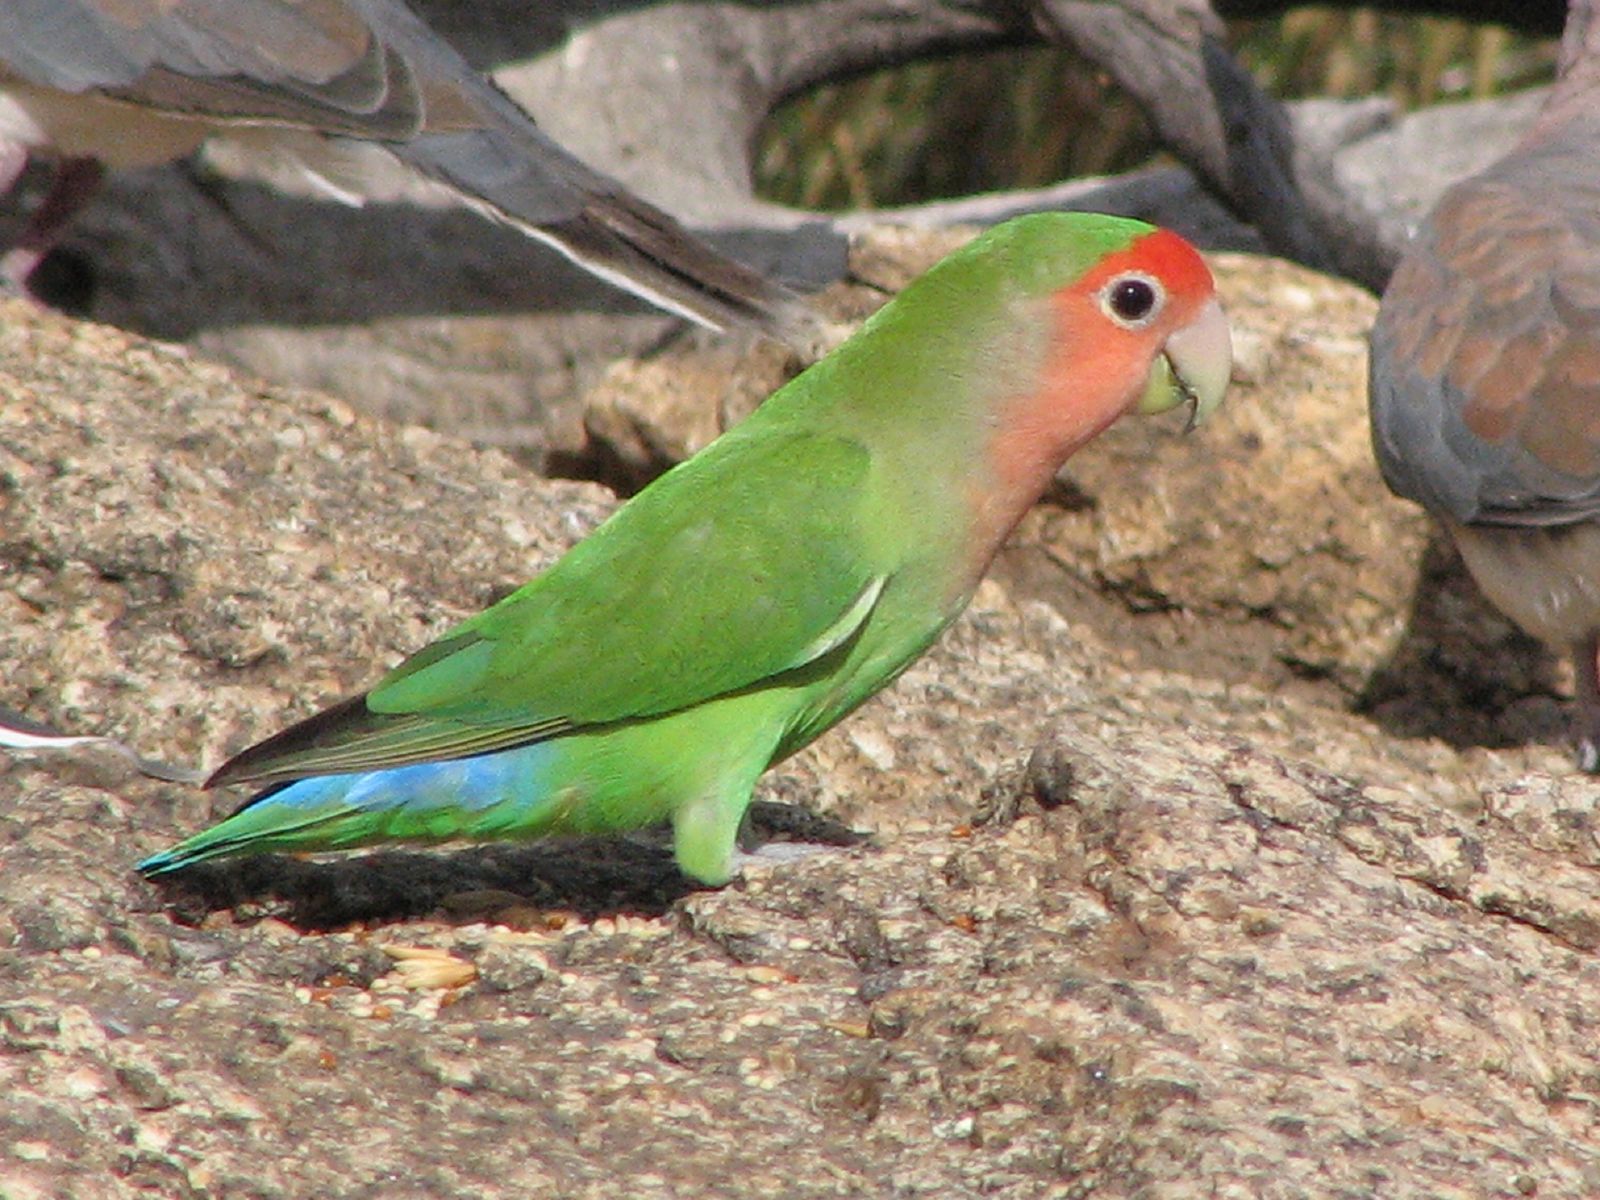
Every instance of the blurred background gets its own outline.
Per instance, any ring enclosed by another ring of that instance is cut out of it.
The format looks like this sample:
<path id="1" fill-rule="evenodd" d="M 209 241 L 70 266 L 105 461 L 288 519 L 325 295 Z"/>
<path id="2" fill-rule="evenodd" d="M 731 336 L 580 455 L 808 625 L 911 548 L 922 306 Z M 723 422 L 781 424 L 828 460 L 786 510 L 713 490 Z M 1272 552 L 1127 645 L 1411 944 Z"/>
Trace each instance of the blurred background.
<path id="1" fill-rule="evenodd" d="M 1148 129 L 1138 110 L 1104 74 L 1066 50 L 1030 47 L 885 70 L 797 99 L 778 110 L 764 129 L 756 157 L 758 192 L 769 199 L 813 209 L 880 208 L 984 191 L 1045 185 L 1066 177 L 1136 168 L 1158 156 Z M 1368 9 L 1306 7 L 1276 18 L 1229 21 L 1232 46 L 1269 92 L 1283 99 L 1388 95 L 1406 109 L 1452 100 L 1482 98 L 1548 81 L 1553 77 L 1557 43 L 1466 20 L 1379 13 Z"/>

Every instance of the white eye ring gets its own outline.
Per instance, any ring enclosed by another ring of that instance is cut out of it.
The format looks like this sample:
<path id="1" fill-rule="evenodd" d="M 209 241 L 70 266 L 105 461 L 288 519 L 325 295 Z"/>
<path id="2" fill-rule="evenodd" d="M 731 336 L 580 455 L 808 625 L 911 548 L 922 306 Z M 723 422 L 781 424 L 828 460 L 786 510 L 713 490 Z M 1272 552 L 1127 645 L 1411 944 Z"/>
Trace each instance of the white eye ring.
<path id="1" fill-rule="evenodd" d="M 1164 309 L 1167 297 L 1163 284 L 1153 276 L 1143 272 L 1133 271 L 1120 274 L 1107 282 L 1098 292 L 1099 305 L 1106 317 L 1119 326 L 1131 330 L 1140 330 L 1151 324 Z"/>

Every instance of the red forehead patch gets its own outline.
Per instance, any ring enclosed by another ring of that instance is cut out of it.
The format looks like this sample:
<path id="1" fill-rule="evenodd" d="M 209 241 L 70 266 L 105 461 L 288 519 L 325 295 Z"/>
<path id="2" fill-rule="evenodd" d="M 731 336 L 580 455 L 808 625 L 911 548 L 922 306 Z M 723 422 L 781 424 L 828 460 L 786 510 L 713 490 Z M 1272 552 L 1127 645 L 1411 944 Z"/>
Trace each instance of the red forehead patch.
<path id="1" fill-rule="evenodd" d="M 1088 272 L 1069 290 L 1091 294 L 1114 276 L 1132 270 L 1146 273 L 1162 281 L 1171 293 L 1179 296 L 1196 297 L 1207 295 L 1214 289 L 1214 281 L 1208 268 L 1194 247 L 1182 237 L 1168 230 L 1158 229 L 1135 240 L 1124 249 L 1109 255 Z"/>

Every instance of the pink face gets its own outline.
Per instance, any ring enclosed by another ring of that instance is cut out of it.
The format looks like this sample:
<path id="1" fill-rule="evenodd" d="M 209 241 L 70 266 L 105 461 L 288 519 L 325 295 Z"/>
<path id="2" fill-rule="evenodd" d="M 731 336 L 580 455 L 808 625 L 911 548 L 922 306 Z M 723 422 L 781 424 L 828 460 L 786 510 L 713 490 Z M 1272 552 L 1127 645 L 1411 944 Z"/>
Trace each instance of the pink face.
<path id="1" fill-rule="evenodd" d="M 1054 294 L 1057 323 L 1053 369 L 1068 378 L 1062 382 L 1080 396 L 1074 403 L 1081 406 L 1085 387 L 1105 393 L 1100 398 L 1116 407 L 1112 420 L 1126 409 L 1115 405 L 1120 396 L 1134 401 L 1148 374 L 1150 364 L 1163 349 L 1169 337 L 1198 320 L 1215 298 L 1212 274 L 1196 250 L 1181 237 L 1167 230 L 1156 230 L 1104 259 L 1072 285 Z"/>
<path id="2" fill-rule="evenodd" d="M 1024 486 L 1035 482 L 1041 489 L 1065 459 L 1134 406 L 1151 400 L 1147 392 L 1157 360 L 1165 355 L 1181 375 L 1190 366 L 1203 393 L 1221 393 L 1231 361 L 1226 326 L 1216 303 L 1212 275 L 1197 251 L 1178 235 L 1158 229 L 1111 255 L 1051 299 L 1055 322 L 1050 354 L 1036 390 L 1013 401 L 1001 418 L 993 450 L 995 466 L 1002 479 Z M 1184 337 L 1196 342 L 1179 365 L 1177 352 Z"/>
<path id="3" fill-rule="evenodd" d="M 1219 399 L 1232 362 L 1226 322 L 1216 301 L 1211 273 L 1198 253 L 1179 235 L 1158 229 L 1105 258 L 1077 281 L 1053 294 L 1054 337 L 1036 389 L 1010 399 L 999 412 L 988 451 L 991 477 L 974 495 L 974 581 L 1017 520 L 1038 497 L 1068 457 L 1134 407 L 1155 411 L 1193 398 L 1203 412 Z"/>

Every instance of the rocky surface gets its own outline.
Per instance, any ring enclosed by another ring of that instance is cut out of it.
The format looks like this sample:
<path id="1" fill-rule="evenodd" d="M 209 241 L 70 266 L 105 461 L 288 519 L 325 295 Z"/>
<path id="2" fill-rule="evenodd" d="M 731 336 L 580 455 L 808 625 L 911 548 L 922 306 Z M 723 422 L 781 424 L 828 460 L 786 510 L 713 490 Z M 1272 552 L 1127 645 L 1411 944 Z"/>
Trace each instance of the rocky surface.
<path id="1" fill-rule="evenodd" d="M 690 890 L 650 840 L 246 861 L 157 888 L 128 867 L 237 800 L 130 776 L 119 759 L 0 758 L 0 1195 L 13 1196 L 1463 1196 L 1589 1197 L 1600 1191 L 1596 784 L 1568 773 L 1551 661 L 1479 604 L 1418 513 L 1385 494 L 1366 450 L 1361 380 L 1370 297 L 1279 264 L 1233 257 L 1217 264 L 1241 343 L 1235 395 L 1192 437 L 1165 421 L 1129 422 L 1075 460 L 961 623 L 890 692 L 766 778 L 763 799 L 795 803 L 874 836 L 866 844 L 754 868 L 721 892 Z M 346 691 L 557 554 L 609 508 L 602 488 L 535 479 L 501 454 L 354 414 L 341 402 L 242 381 L 179 350 L 4 304 L 0 324 L 0 702 L 76 731 L 112 732 L 170 760 L 210 762 Z M 715 350 L 618 369 L 599 398 L 674 455 L 707 434 L 620 400 L 617 382 L 702 378 L 730 412 L 782 366 Z M 935 247 L 884 236 L 882 284 Z"/>

